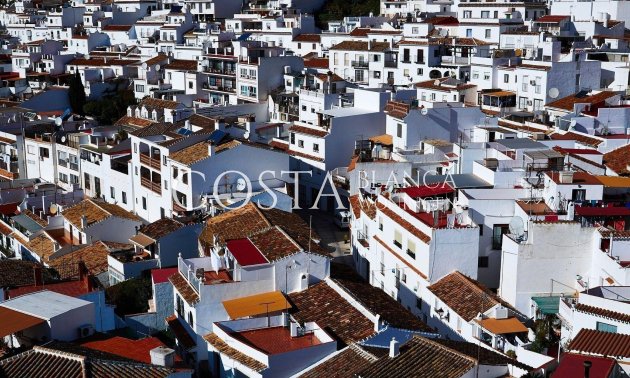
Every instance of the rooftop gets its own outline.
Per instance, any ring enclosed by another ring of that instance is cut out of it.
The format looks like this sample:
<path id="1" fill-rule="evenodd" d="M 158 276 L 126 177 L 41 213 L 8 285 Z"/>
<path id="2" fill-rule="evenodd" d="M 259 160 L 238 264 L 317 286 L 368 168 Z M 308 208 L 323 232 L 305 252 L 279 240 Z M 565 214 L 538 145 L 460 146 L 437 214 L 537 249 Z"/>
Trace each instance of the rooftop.
<path id="1" fill-rule="evenodd" d="M 568 350 L 572 351 L 597 355 L 625 358 L 630 358 L 630 335 L 616 333 L 612 333 L 587 329 L 581 329 L 568 346 Z"/>
<path id="2" fill-rule="evenodd" d="M 46 290 L 45 290 L 10 299 L 4 302 L 0 303 L 0 307 L 4 307 L 44 319 L 48 320 L 60 315 L 68 311 L 86 306 L 91 304 L 91 302 Z"/>
<path id="3" fill-rule="evenodd" d="M 321 344 L 321 341 L 312 333 L 306 333 L 305 335 L 297 337 L 291 337 L 289 328 L 283 327 L 270 327 L 259 329 L 235 332 L 231 332 L 230 335 L 247 344 L 268 355 L 272 355 L 290 352 Z"/>

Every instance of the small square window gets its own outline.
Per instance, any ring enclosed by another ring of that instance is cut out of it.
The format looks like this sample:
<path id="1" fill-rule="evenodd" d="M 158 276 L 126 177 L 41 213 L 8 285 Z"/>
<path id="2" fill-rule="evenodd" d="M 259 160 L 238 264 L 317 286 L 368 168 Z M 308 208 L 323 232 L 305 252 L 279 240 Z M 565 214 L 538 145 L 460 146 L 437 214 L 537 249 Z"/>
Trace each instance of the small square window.
<path id="1" fill-rule="evenodd" d="M 481 268 L 488 268 L 489 264 L 489 257 L 485 256 L 482 256 L 478 257 L 478 267 Z"/>
<path id="2" fill-rule="evenodd" d="M 304 146 L 304 141 L 302 140 L 298 140 L 298 147 L 303 148 Z"/>

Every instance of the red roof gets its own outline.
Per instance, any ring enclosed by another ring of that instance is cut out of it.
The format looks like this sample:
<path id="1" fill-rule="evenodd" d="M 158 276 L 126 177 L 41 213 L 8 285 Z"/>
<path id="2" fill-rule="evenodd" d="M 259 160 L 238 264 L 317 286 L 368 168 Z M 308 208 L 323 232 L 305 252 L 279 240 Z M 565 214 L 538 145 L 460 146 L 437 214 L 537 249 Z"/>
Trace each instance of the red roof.
<path id="1" fill-rule="evenodd" d="M 444 183 L 445 184 L 434 186 L 430 186 L 408 187 L 399 189 L 399 191 L 405 193 L 413 198 L 418 198 L 435 196 L 439 195 L 448 194 L 454 192 L 454 189 L 449 186 L 448 184 Z"/>
<path id="2" fill-rule="evenodd" d="M 563 20 L 569 18 L 569 16 L 561 15 L 545 15 L 535 20 L 536 23 L 558 23 Z"/>
<path id="3" fill-rule="evenodd" d="M 268 263 L 269 262 L 266 258 L 254 244 L 247 238 L 241 239 L 231 240 L 227 242 L 227 247 L 231 253 L 235 258 L 241 266 L 248 266 Z"/>
<path id="4" fill-rule="evenodd" d="M 619 216 L 630 216 L 630 208 L 622 207 L 587 207 L 575 206 L 575 214 L 583 216 Z"/>
<path id="5" fill-rule="evenodd" d="M 157 337 L 150 337 L 138 340 L 133 340 L 118 336 L 105 340 L 90 341 L 80 345 L 83 347 L 108 353 L 123 357 L 139 362 L 151 364 L 150 350 L 161 346 L 166 347 Z M 174 361 L 181 361 L 180 357 L 176 356 Z"/>
<path id="6" fill-rule="evenodd" d="M 558 147 L 554 149 L 562 153 L 572 154 L 587 155 L 603 155 L 602 153 L 594 149 L 590 149 L 570 148 L 566 148 Z"/>
<path id="7" fill-rule="evenodd" d="M 174 274 L 177 273 L 177 268 L 165 268 L 163 269 L 153 269 L 151 272 L 154 285 L 155 284 L 157 284 L 167 282 L 169 277 Z"/>
<path id="8" fill-rule="evenodd" d="M 0 205 L 0 214 L 5 215 L 14 215 L 19 214 L 19 211 L 17 207 L 19 203 L 7 203 L 9 204 L 4 204 Z"/>
<path id="9" fill-rule="evenodd" d="M 606 378 L 610 376 L 616 363 L 613 359 L 609 358 L 590 356 L 569 353 L 565 353 L 558 367 L 552 375 L 552 378 L 565 378 L 584 377 L 584 362 L 589 360 L 592 364 L 590 371 L 590 377 Z"/>
<path id="10" fill-rule="evenodd" d="M 36 286 L 36 285 L 23 286 L 9 290 L 8 298 L 14 298 L 23 295 L 46 290 L 73 297 L 79 297 L 91 292 L 90 287 L 86 281 L 75 280 L 59 283 L 40 285 Z"/>

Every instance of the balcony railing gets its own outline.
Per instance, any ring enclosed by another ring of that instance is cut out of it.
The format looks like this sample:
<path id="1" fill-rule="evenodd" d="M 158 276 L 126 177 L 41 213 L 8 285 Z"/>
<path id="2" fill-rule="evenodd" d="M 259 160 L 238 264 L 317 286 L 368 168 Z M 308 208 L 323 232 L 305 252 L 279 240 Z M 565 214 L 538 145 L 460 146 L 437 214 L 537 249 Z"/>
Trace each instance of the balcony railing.
<path id="1" fill-rule="evenodd" d="M 469 59 L 468 57 L 464 57 L 442 56 L 441 59 L 442 63 L 451 64 L 457 64 L 468 65 L 469 63 Z"/>
<path id="2" fill-rule="evenodd" d="M 191 287 L 198 293 L 200 292 L 200 288 L 202 284 L 202 281 L 196 277 L 196 273 L 194 270 L 192 265 L 188 265 L 180 256 L 178 259 L 178 270 L 181 275 L 189 282 Z"/>
<path id="3" fill-rule="evenodd" d="M 388 68 L 396 68 L 397 66 L 397 62 L 395 61 L 385 61 L 384 64 L 385 67 Z"/>
<path id="4" fill-rule="evenodd" d="M 161 194 L 161 184 L 152 182 L 150 179 L 143 177 L 141 179 L 141 185 L 144 187 L 149 189 L 158 194 Z"/>
<path id="5" fill-rule="evenodd" d="M 369 62 L 367 61 L 357 60 L 359 61 L 353 61 L 351 62 L 351 66 L 355 68 L 368 68 L 369 64 Z"/>
<path id="6" fill-rule="evenodd" d="M 159 159 L 153 159 L 148 155 L 140 153 L 140 162 L 145 165 L 156 169 L 160 169 L 161 168 L 161 164 Z"/>
<path id="7" fill-rule="evenodd" d="M 66 160 L 59 159 L 58 162 L 59 165 L 63 167 L 68 167 L 68 161 Z"/>

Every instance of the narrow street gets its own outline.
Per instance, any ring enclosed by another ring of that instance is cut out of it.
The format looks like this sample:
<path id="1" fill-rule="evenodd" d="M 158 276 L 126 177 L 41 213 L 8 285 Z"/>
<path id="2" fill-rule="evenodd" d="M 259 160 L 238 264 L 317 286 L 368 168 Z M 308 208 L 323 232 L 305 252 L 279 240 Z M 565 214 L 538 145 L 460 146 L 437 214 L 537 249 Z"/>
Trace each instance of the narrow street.
<path id="1" fill-rule="evenodd" d="M 333 215 L 329 213 L 317 210 L 302 209 L 296 211 L 306 222 L 312 226 L 314 232 L 318 234 L 322 240 L 320 244 L 325 247 L 330 251 L 333 258 L 338 258 L 344 256 L 349 256 L 351 253 L 349 238 L 349 229 L 342 230 L 335 224 Z"/>

